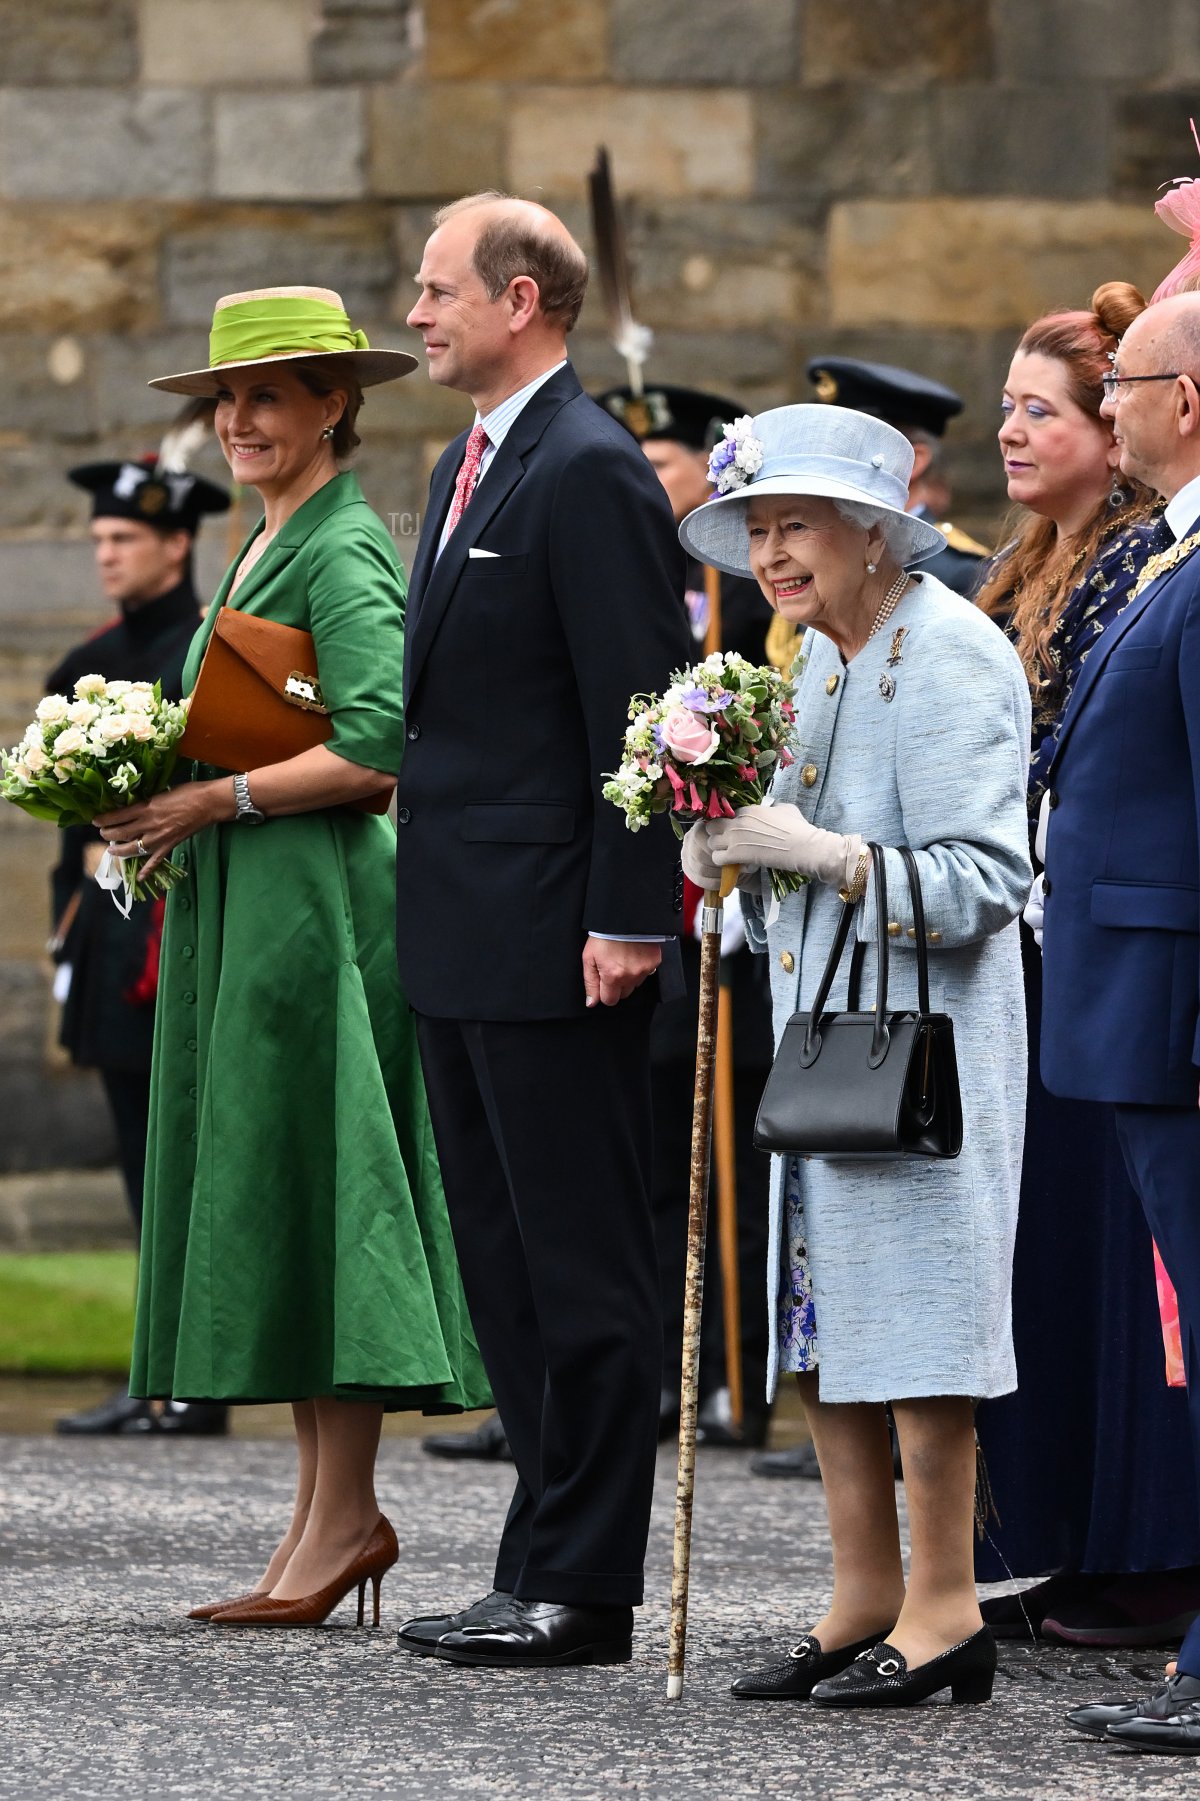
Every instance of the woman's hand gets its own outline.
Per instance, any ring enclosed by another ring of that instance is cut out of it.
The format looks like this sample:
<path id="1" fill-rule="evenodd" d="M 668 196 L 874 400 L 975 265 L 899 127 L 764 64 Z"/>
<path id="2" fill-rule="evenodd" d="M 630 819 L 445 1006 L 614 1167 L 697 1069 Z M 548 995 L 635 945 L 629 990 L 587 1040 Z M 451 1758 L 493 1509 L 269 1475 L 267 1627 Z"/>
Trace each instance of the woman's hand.
<path id="1" fill-rule="evenodd" d="M 707 836 L 708 821 L 700 821 L 690 827 L 683 838 L 681 848 L 681 861 L 684 873 L 695 885 L 706 891 L 715 891 L 720 887 L 721 869 L 713 859 Z"/>
<path id="2" fill-rule="evenodd" d="M 205 827 L 234 817 L 236 808 L 231 777 L 211 781 L 185 783 L 150 798 L 98 817 L 95 822 L 115 857 L 144 857 L 138 876 L 144 876 L 161 864 L 178 844 Z"/>
<path id="3" fill-rule="evenodd" d="M 864 846 L 859 834 L 844 835 L 813 826 L 794 804 L 767 805 L 761 804 L 739 809 L 734 818 L 707 822 L 707 848 L 715 865 L 753 865 L 802 873 L 837 889 L 851 889 Z"/>

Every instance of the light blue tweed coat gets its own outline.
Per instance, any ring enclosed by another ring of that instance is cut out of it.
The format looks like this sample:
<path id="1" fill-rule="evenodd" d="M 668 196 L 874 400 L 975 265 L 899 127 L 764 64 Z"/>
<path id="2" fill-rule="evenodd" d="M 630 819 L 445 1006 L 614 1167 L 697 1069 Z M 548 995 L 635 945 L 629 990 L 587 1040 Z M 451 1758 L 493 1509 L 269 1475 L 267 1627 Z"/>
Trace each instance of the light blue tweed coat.
<path id="1" fill-rule="evenodd" d="M 846 667 L 830 639 L 809 631 L 796 693 L 796 761 L 775 780 L 775 799 L 795 803 L 814 824 L 885 845 L 889 916 L 901 929 L 891 936 L 889 1007 L 916 1004 L 916 971 L 907 883 L 897 844 L 916 851 L 929 934 L 931 1006 L 954 1020 L 964 1112 L 964 1145 L 957 1161 L 843 1162 L 803 1159 L 798 1166 L 813 1292 L 822 1400 L 847 1403 L 949 1394 L 989 1398 L 1017 1386 L 1011 1333 L 1010 1286 L 1023 1142 L 1027 1054 L 1018 918 L 1031 884 L 1026 805 L 1031 703 L 1022 667 L 1003 633 L 972 605 L 926 574 L 911 587 L 888 624 Z M 770 955 L 776 1042 L 792 1012 L 811 1006 L 842 906 L 835 891 L 813 882 L 772 910 L 767 877 L 745 909 L 752 945 Z M 786 1160 L 777 1157 L 773 1168 L 767 1298 L 772 1322 L 767 1395 L 773 1395 L 779 1370 L 778 1300 L 790 1283 L 784 1195 Z M 870 948 L 875 940 L 873 881 L 858 928 Z M 875 996 L 875 952 L 867 948 L 861 1005 Z M 846 1005 L 847 950 L 829 1005 Z"/>

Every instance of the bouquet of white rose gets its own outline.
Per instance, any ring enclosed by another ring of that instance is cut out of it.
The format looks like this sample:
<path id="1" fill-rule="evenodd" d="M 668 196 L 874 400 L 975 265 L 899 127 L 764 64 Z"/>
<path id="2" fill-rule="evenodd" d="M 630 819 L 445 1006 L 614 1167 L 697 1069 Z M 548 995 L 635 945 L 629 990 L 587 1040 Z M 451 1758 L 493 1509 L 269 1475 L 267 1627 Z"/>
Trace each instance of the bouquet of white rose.
<path id="1" fill-rule="evenodd" d="M 37 818 L 65 826 L 91 823 L 96 817 L 164 790 L 170 784 L 186 719 L 186 704 L 163 700 L 159 683 L 107 681 L 100 675 L 85 675 L 75 684 L 74 699 L 54 694 L 41 700 L 20 744 L 0 755 L 0 796 Z M 126 916 L 132 901 L 164 894 L 184 873 L 169 861 L 161 864 L 143 881 L 138 874 L 140 859 L 108 856 L 96 878 L 108 889 L 123 889 Z"/>

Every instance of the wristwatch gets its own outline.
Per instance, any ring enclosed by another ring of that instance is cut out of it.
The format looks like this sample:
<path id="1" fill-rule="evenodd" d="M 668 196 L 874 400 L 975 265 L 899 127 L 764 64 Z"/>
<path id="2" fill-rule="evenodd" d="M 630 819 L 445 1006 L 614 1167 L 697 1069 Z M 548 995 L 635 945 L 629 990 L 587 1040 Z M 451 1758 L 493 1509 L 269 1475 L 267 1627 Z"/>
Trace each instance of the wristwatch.
<path id="1" fill-rule="evenodd" d="M 233 783 L 236 806 L 235 821 L 256 825 L 265 822 L 266 814 L 254 805 L 250 794 L 247 774 L 234 774 Z"/>

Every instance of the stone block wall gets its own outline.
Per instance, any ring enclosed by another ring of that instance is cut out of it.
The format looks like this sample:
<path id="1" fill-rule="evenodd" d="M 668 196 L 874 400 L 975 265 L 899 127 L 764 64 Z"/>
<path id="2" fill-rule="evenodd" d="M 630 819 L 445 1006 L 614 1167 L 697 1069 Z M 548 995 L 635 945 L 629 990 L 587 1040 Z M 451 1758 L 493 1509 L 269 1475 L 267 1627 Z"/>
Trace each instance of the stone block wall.
<path id="1" fill-rule="evenodd" d="M 373 342 L 399 345 L 431 207 L 468 189 L 496 185 L 546 200 L 586 239 L 585 176 L 599 142 L 608 144 L 626 207 L 639 313 L 657 334 L 650 375 L 726 390 L 752 409 L 807 396 L 803 365 L 816 352 L 855 354 L 916 366 L 960 389 L 969 404 L 949 443 L 958 518 L 981 535 L 995 535 L 1003 506 L 994 441 L 997 397 L 1014 336 L 1038 310 L 1084 301 L 1099 280 L 1125 276 L 1151 289 L 1182 247 L 1152 216 L 1158 184 L 1199 170 L 1186 122 L 1200 100 L 1200 8 L 1189 0 L 819 0 L 103 0 L 4 0 L 0 31 L 0 741 L 11 742 L 27 719 L 49 661 L 103 618 L 90 577 L 80 496 L 62 480 L 73 461 L 152 447 L 172 408 L 145 379 L 199 360 L 214 299 L 229 290 L 277 282 L 333 285 Z M 0 1170 L 96 1160 L 109 1150 L 95 1085 L 56 1064 L 43 965 L 48 831 L 8 810 L 0 820 Z M 359 464 L 369 499 L 394 521 L 409 555 L 430 462 L 470 409 L 419 374 L 368 396 Z M 622 379 L 596 296 L 585 307 L 573 350 L 583 380 L 598 387 Z M 211 527 L 199 563 L 209 589 L 230 551 L 231 534 Z M 222 473 L 211 448 L 198 466 Z"/>

